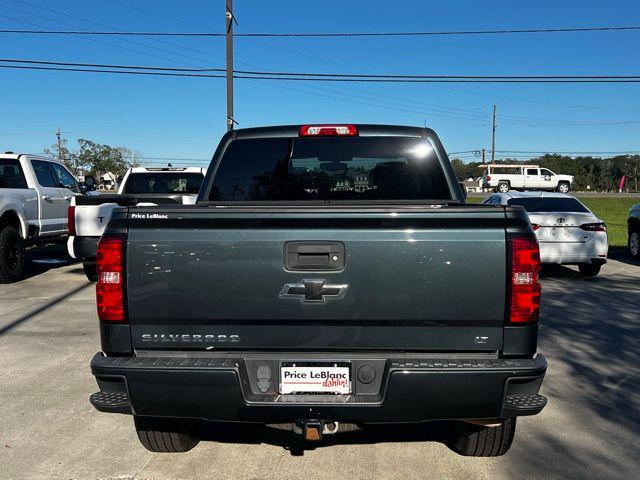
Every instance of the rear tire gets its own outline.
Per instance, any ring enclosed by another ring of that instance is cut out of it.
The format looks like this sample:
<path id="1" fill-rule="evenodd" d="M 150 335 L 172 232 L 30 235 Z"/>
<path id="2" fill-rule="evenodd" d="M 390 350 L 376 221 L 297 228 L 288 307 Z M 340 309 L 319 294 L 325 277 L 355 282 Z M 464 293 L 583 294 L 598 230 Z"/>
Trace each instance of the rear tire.
<path id="1" fill-rule="evenodd" d="M 594 277 L 598 275 L 600 271 L 602 265 L 600 264 L 590 263 L 592 264 L 579 264 L 578 266 L 580 273 L 584 276 L 590 277 Z"/>
<path id="2" fill-rule="evenodd" d="M 628 243 L 629 253 L 632 259 L 640 260 L 640 230 L 634 230 L 629 232 Z"/>
<path id="3" fill-rule="evenodd" d="M 93 282 L 97 282 L 98 280 L 98 275 L 95 262 L 83 262 L 83 269 L 86 276 L 89 281 Z"/>
<path id="4" fill-rule="evenodd" d="M 560 182 L 557 187 L 557 191 L 561 193 L 568 193 L 570 190 L 570 184 L 567 182 Z"/>
<path id="5" fill-rule="evenodd" d="M 507 182 L 499 182 L 497 189 L 497 191 L 501 193 L 505 193 L 509 192 L 510 188 L 510 184 Z"/>
<path id="6" fill-rule="evenodd" d="M 19 232 L 12 226 L 7 226 L 0 230 L 0 283 L 12 283 L 19 279 L 23 274 L 25 258 L 25 253 L 24 244 Z"/>
<path id="7" fill-rule="evenodd" d="M 499 427 L 489 427 L 470 424 L 462 422 L 457 422 L 455 428 L 452 438 L 449 444 L 449 448 L 455 452 L 464 456 L 487 457 L 492 457 L 504 455 L 510 448 L 515 434 L 516 422 L 516 417 L 508 417 Z"/>
<path id="8" fill-rule="evenodd" d="M 134 421 L 138 437 L 143 446 L 148 450 L 152 452 L 163 453 L 174 453 L 187 452 L 196 446 L 199 442 L 199 438 L 194 436 L 188 420 L 171 418 L 150 417 L 134 416 Z"/>

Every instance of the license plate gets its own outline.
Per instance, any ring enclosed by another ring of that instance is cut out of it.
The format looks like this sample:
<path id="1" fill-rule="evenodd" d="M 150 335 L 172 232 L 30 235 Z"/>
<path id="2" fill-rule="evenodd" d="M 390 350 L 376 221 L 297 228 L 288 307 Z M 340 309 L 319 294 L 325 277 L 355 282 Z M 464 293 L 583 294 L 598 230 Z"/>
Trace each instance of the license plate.
<path id="1" fill-rule="evenodd" d="M 280 369 L 280 394 L 310 393 L 333 394 L 351 394 L 350 364 L 346 362 L 342 362 L 338 363 L 334 362 L 282 362 Z"/>

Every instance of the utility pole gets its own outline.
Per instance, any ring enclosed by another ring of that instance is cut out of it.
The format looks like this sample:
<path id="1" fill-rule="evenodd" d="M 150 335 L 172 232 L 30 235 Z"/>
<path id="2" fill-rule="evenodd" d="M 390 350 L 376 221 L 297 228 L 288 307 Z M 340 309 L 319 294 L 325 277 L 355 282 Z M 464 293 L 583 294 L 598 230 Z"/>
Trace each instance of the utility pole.
<path id="1" fill-rule="evenodd" d="M 482 148 L 482 163 L 485 164 L 485 148 Z"/>
<path id="2" fill-rule="evenodd" d="M 58 161 L 62 161 L 62 150 L 61 135 L 61 131 L 59 126 L 58 126 L 56 131 L 57 145 L 57 159 Z"/>
<path id="3" fill-rule="evenodd" d="M 233 0 L 226 0 L 226 10 L 225 14 L 226 24 L 226 81 L 227 103 L 227 117 L 226 119 L 228 131 L 232 130 L 235 122 L 233 108 L 234 104 L 233 99 L 233 22 L 237 23 L 233 14 Z"/>
<path id="4" fill-rule="evenodd" d="M 491 159 L 491 163 L 494 163 L 495 157 L 495 146 L 496 124 L 496 105 L 493 105 L 493 112 L 492 133 L 492 142 Z"/>

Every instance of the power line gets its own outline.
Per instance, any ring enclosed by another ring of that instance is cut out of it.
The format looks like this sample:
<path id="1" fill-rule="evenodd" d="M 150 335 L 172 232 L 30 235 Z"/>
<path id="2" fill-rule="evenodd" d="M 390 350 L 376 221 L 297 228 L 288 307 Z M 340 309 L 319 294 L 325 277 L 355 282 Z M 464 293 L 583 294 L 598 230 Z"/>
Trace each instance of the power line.
<path id="1" fill-rule="evenodd" d="M 156 58 L 163 60 L 172 61 L 186 65 L 191 65 L 180 60 L 172 59 L 122 45 L 101 40 L 87 36 L 81 36 L 79 37 L 85 40 L 125 50 L 139 54 Z M 2 5 L 0 7 L 16 11 L 20 13 L 31 15 L 51 22 L 61 23 L 67 25 L 74 26 L 71 24 L 48 17 L 27 12 Z M 0 17 L 7 18 L 23 23 L 46 28 L 45 26 L 37 23 L 12 17 L 5 15 L 0 15 Z M 125 42 L 147 48 L 152 48 L 158 51 L 157 47 L 150 46 L 143 43 L 131 41 L 124 39 Z M 185 55 L 164 49 L 159 49 L 159 50 L 178 56 L 185 57 Z"/>
<path id="2" fill-rule="evenodd" d="M 121 33 L 126 31 L 116 27 L 74 15 L 21 0 L 13 0 L 17 3 L 21 4 L 59 16 L 69 18 L 100 27 L 114 30 Z M 179 54 L 174 51 L 128 39 L 120 39 L 127 43 L 144 47 L 174 55 L 179 55 L 182 57 L 202 61 L 201 59 L 185 54 Z M 219 59 L 223 57 L 179 44 L 156 38 L 147 38 L 151 41 L 187 50 Z M 10 7 L 2 6 L 5 8 L 23 13 L 29 15 L 33 15 L 38 17 L 74 28 L 84 28 L 75 24 L 64 22 L 21 10 Z M 95 39 L 84 37 L 95 42 Z M 148 53 L 144 53 L 148 55 L 157 56 Z M 47 31 L 53 31 L 50 27 Z M 187 63 L 179 62 L 183 64 L 188 65 Z"/>
<path id="3" fill-rule="evenodd" d="M 640 30 L 640 26 L 611 26 L 577 27 L 545 28 L 469 30 L 434 31 L 396 32 L 326 32 L 272 33 L 265 32 L 261 33 L 234 33 L 233 37 L 257 37 L 280 38 L 284 37 L 325 38 L 364 37 L 405 37 L 438 36 L 487 35 L 520 34 L 563 33 L 596 32 L 631 31 Z M 115 36 L 166 36 L 189 37 L 224 37 L 226 33 L 210 32 L 177 32 L 119 31 L 71 30 L 58 30 L 54 31 L 42 30 L 1 29 L 0 33 L 10 34 L 61 35 L 92 35 Z"/>
<path id="4" fill-rule="evenodd" d="M 403 83 L 459 82 L 506 83 L 610 83 L 614 82 L 631 83 L 640 83 L 640 75 L 459 75 L 416 75 L 398 74 L 394 75 L 382 74 L 355 74 L 300 72 L 281 72 L 246 70 L 234 70 L 234 77 L 247 79 L 254 78 L 276 80 L 315 81 L 386 82 Z M 78 63 L 20 59 L 0 59 L 1 62 L 10 63 L 63 66 L 64 67 L 82 67 L 80 68 L 42 68 L 30 67 L 30 69 L 76 71 L 134 74 L 219 78 L 219 75 L 211 75 L 191 72 L 224 72 L 226 69 L 214 68 L 183 68 L 109 64 Z M 19 68 L 15 65 L 0 65 L 4 68 Z"/>
<path id="5" fill-rule="evenodd" d="M 534 77 L 527 79 L 514 79 L 507 77 L 500 78 L 482 77 L 461 78 L 457 77 L 443 77 L 408 79 L 404 78 L 384 78 L 380 79 L 362 78 L 348 78 L 342 77 L 338 78 L 316 77 L 287 77 L 268 75 L 249 75 L 237 74 L 233 78 L 242 79 L 288 81 L 323 82 L 349 82 L 372 83 L 530 83 L 547 84 L 554 83 L 558 84 L 595 83 L 640 83 L 640 75 L 626 78 L 608 77 L 603 77 L 588 79 L 544 79 L 538 79 Z M 136 75 L 144 75 L 178 77 L 224 78 L 224 75 L 189 73 L 176 73 L 152 71 L 135 71 L 89 68 L 70 68 L 18 65 L 0 65 L 0 68 L 15 69 L 61 71 Z"/>
<path id="6" fill-rule="evenodd" d="M 180 23 L 191 27 L 200 28 L 206 29 L 206 27 L 190 22 L 186 22 L 182 20 L 175 19 L 175 18 L 160 14 L 156 12 L 144 9 L 112 0 L 105 0 L 111 3 L 124 7 L 142 12 L 146 14 L 150 14 L 158 17 L 168 19 L 172 21 Z M 297 52 L 290 50 L 283 49 L 279 47 L 265 44 L 248 39 L 247 41 L 263 46 L 268 46 L 269 48 L 273 48 L 291 53 L 293 53 L 325 61 L 328 61 L 328 60 L 317 57 L 313 57 L 305 53 Z M 347 88 L 346 86 L 336 86 L 341 90 L 348 90 L 354 92 L 358 91 L 360 96 L 364 94 L 377 97 L 395 98 L 378 94 L 365 92 L 360 89 L 356 90 Z M 486 93 L 476 92 L 474 91 L 462 90 L 436 83 L 431 83 L 431 85 L 435 87 L 458 91 L 463 91 L 467 93 L 471 93 L 483 95 L 487 95 Z M 497 98 L 501 98 L 513 101 L 520 101 L 528 103 L 548 103 L 546 102 L 534 101 L 529 101 L 522 99 L 513 99 L 508 97 L 497 95 L 488 95 Z M 178 47 L 183 48 L 205 54 L 207 52 L 203 52 L 186 47 L 183 47 L 176 44 L 167 42 L 162 42 Z M 314 90 L 331 91 L 329 90 L 320 88 L 320 87 L 309 85 L 309 89 L 310 88 Z M 108 25 L 92 22 L 85 20 L 91 23 L 107 28 L 113 28 Z M 306 91 L 298 89 L 300 91 L 312 95 L 318 95 L 317 93 L 310 91 Z M 18 2 L 28 5 L 39 8 L 44 8 L 36 5 L 30 4 L 27 2 Z M 287 89 L 296 90 L 291 87 L 288 87 L 281 85 L 277 87 Z M 257 83 L 263 83 L 267 85 L 271 85 L 276 86 L 276 84 L 270 84 L 269 82 L 259 81 Z M 593 105 L 589 105 L 589 107 L 575 107 L 576 108 L 585 108 L 594 109 Z M 528 125 L 530 124 L 521 123 L 522 125 L 529 126 L 539 126 L 534 124 Z M 549 125 L 548 121 L 545 121 L 546 123 L 540 126 L 548 127 Z M 412 99 L 411 104 L 423 102 L 417 102 L 416 99 Z M 87 37 L 81 37 L 87 40 L 92 40 L 91 38 Z M 379 106 L 377 107 L 389 109 L 389 107 L 383 106 Z M 118 45 L 112 44 L 108 45 L 118 46 L 120 48 L 125 48 Z M 450 110 L 452 107 L 440 107 Z M 29 23 L 31 22 L 25 22 L 21 20 L 15 19 L 24 23 Z M 207 33 L 215 33 L 208 29 Z M 337 62 L 333 61 L 329 61 L 331 63 L 337 64 Z M 517 122 L 504 122 L 509 123 L 517 124 Z M 255 65 L 251 65 L 260 68 L 265 68 Z M 75 17 L 71 16 L 72 18 L 76 18 L 80 19 L 80 17 Z M 610 28 L 608 27 L 597 27 L 600 28 Z M 49 11 L 54 11 L 49 9 L 45 9 Z M 238 62 L 243 63 L 250 65 L 245 62 Z M 575 106 L 567 106 L 572 108 Z M 31 23 L 32 25 L 36 25 L 36 24 Z M 42 25 L 37 25 L 38 26 L 42 27 Z M 619 27 L 622 28 L 628 28 L 626 27 Z M 45 32 L 51 31 L 50 29 Z M 150 40 L 154 40 L 151 37 Z M 173 53 L 172 51 L 167 53 Z M 322 95 L 326 97 L 328 95 Z M 343 98 L 338 100 L 344 100 Z M 435 106 L 434 104 L 429 106 Z M 433 115 L 439 115 L 438 113 Z M 188 57 L 191 58 L 196 58 L 194 57 Z M 103 43 L 107 42 L 100 42 Z M 181 63 L 185 62 L 178 62 Z M 343 95 L 342 93 L 339 94 Z"/>
<path id="7" fill-rule="evenodd" d="M 466 118 L 460 115 L 459 111 L 471 112 L 477 118 L 484 118 L 484 114 L 481 112 L 447 106 L 442 106 L 423 102 L 415 98 L 409 100 L 382 94 L 351 88 L 341 85 L 336 85 L 336 89 L 330 89 L 312 85 L 307 85 L 312 91 L 258 80 L 257 83 L 300 92 L 309 95 L 320 96 L 345 102 L 364 104 L 378 108 L 419 114 L 424 116 L 426 110 L 430 111 L 429 116 L 444 116 L 469 120 L 469 114 L 465 113 Z M 305 52 L 268 44 L 244 37 L 244 41 L 258 46 L 281 51 L 287 53 L 301 56 L 343 67 L 347 67 L 369 73 L 375 73 L 352 65 L 339 62 Z M 151 15 L 185 25 L 192 28 L 203 29 L 210 33 L 215 33 L 210 29 L 197 23 L 189 22 L 146 9 L 112 0 L 105 1 L 132 10 L 138 11 L 147 15 Z M 410 111 L 406 108 L 416 109 L 416 104 L 432 107 L 437 107 L 437 109 L 431 108 L 426 109 L 419 107 L 422 111 L 417 113 L 414 109 Z M 265 67 L 245 62 L 237 62 L 257 68 L 269 70 Z M 315 92 L 317 91 L 340 95 L 340 97 Z M 356 96 L 369 102 L 357 101 L 352 98 Z M 397 99 L 405 103 L 406 104 L 397 103 Z M 373 101 L 380 102 L 374 104 Z M 398 106 L 403 108 L 393 108 Z"/>
<path id="8" fill-rule="evenodd" d="M 0 58 L 0 62 L 11 63 L 46 65 L 62 66 L 85 67 L 110 68 L 137 70 L 166 71 L 185 72 L 226 72 L 226 68 L 189 68 L 167 67 L 144 66 L 136 65 L 106 64 L 69 62 L 63 62 L 39 60 L 15 59 L 10 59 Z M 241 74 L 246 72 L 237 72 Z M 267 72 L 259 72 L 263 74 Z"/>

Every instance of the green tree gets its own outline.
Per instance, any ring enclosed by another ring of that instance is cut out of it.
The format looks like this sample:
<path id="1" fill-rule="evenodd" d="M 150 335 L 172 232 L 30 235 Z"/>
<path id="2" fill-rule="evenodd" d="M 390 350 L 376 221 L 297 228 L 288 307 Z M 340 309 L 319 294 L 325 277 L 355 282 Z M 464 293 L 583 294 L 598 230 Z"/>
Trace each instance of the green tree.
<path id="1" fill-rule="evenodd" d="M 128 168 L 128 164 L 123 153 L 122 148 L 115 148 L 108 145 L 102 144 L 85 139 L 78 139 L 79 151 L 77 155 L 80 163 L 87 166 L 94 176 L 98 177 L 108 172 L 112 172 L 116 175 L 123 175 Z"/>
<path id="2" fill-rule="evenodd" d="M 69 150 L 67 139 L 61 137 L 60 144 L 56 143 L 49 148 L 45 148 L 44 152 L 65 165 L 70 170 L 77 175 L 82 167 L 76 154 Z"/>

